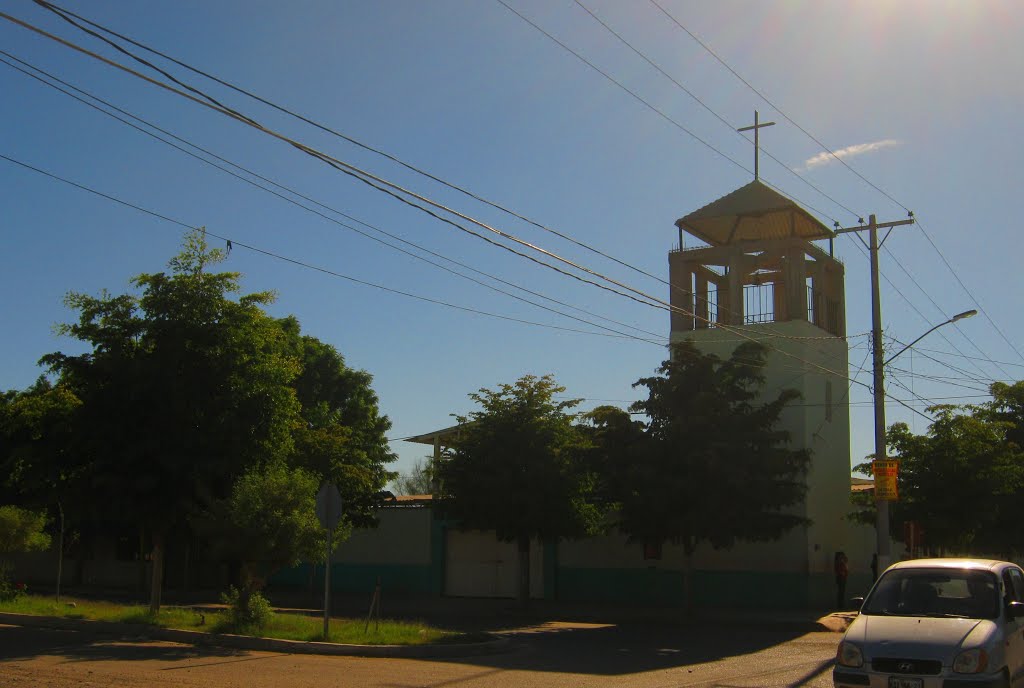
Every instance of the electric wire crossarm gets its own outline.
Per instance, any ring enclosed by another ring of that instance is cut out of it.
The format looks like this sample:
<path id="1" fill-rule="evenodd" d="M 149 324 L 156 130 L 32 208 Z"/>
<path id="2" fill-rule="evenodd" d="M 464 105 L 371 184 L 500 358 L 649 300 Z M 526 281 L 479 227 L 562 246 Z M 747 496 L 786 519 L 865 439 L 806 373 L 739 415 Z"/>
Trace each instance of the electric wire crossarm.
<path id="1" fill-rule="evenodd" d="M 318 151 L 312 151 L 300 148 L 304 152 L 318 158 L 320 160 L 344 173 L 354 177 L 359 180 L 382 192 L 392 196 L 401 202 L 405 203 L 426 213 L 434 218 L 447 223 L 463 231 L 466 231 L 475 236 L 495 245 L 510 251 L 515 254 L 529 259 L 563 274 L 566 274 L 579 280 L 608 290 L 634 300 L 639 300 L 627 294 L 623 294 L 614 289 L 609 289 L 604 286 L 593 282 L 565 272 L 553 266 L 547 264 L 542 261 L 539 261 L 530 256 L 521 253 L 515 250 L 496 242 L 491 241 L 475 232 L 445 218 L 440 216 L 428 209 L 411 202 L 407 199 L 400 196 L 389 190 L 376 185 L 376 184 L 361 177 L 344 168 L 338 167 L 335 160 L 323 155 Z M 71 24 L 85 31 L 91 35 L 96 36 L 108 43 L 112 43 L 108 40 L 98 35 L 94 32 L 90 31 L 79 26 L 76 22 L 61 14 L 52 4 L 44 2 L 44 0 L 37 0 L 37 3 L 56 13 Z M 642 295 L 656 302 L 659 306 L 668 310 L 676 310 L 678 309 L 670 304 L 648 294 L 631 289 L 633 291 Z M 148 62 L 136 57 L 130 52 L 119 47 L 116 47 L 119 51 L 134 58 L 141 63 L 147 66 L 153 66 Z M 241 121 L 262 130 L 262 128 L 254 119 L 243 116 Z M 206 98 L 213 103 L 218 103 L 215 99 L 209 97 L 200 90 L 189 87 L 189 90 Z M 673 285 L 665 280 L 655 277 L 660 281 L 675 289 L 680 289 L 677 285 Z M 163 88 L 167 88 L 173 92 L 178 93 L 176 90 L 163 84 Z M 124 67 L 120 67 L 123 69 L 134 75 L 134 71 Z M 592 271 L 591 272 L 603 279 L 609 279 Z M 81 51 L 92 56 L 92 54 L 82 48 Z M 200 101 L 195 101 L 208 107 L 210 106 Z M 83 20 L 95 26 L 99 26 L 92 22 L 88 22 L 88 20 Z M 220 108 L 215 105 L 213 109 L 220 111 Z M 164 75 L 163 70 L 157 69 L 157 71 Z M 230 113 L 241 114 L 234 111 L 230 111 Z M 784 335 L 772 335 L 774 336 L 785 337 Z M 177 83 L 182 83 L 175 79 L 173 80 Z M 112 35 L 119 35 L 111 31 Z M 617 323 L 617 321 L 611 321 L 621 325 L 623 323 Z M 110 31 L 101 27 L 101 30 Z M 621 285 L 625 288 L 630 289 L 625 285 Z M 199 72 L 197 73 L 206 74 L 203 72 Z M 180 95 L 186 95 L 188 98 L 187 94 L 179 94 Z M 190 98 L 191 100 L 195 100 L 194 98 Z M 643 274 L 651 274 L 645 272 Z M 655 304 L 647 304 L 651 306 Z M 154 82 L 159 85 L 159 82 Z M 237 116 L 235 119 L 239 119 Z M 602 253 L 601 255 L 607 255 Z"/>
<path id="2" fill-rule="evenodd" d="M 205 229 L 209 235 L 257 253 L 340 278 L 356 283 L 420 300 L 468 312 L 525 324 L 578 333 L 620 338 L 637 338 L 582 330 L 523 320 L 466 307 L 394 289 L 381 285 L 361 280 L 321 267 L 283 256 Z M 0 158 L 7 161 L 60 182 L 187 229 L 196 229 L 192 225 L 140 206 L 59 176 L 0 153 Z M 869 388 L 867 384 L 843 374 L 779 349 L 770 345 L 766 345 L 768 349 L 856 384 Z M 931 419 L 896 397 L 890 397 L 894 401 L 929 420 Z M 757 339 L 742 332 L 735 332 L 742 339 L 748 341 L 759 341 Z"/>
<path id="3" fill-rule="evenodd" d="M 910 209 L 887 191 L 877 185 L 853 167 L 844 159 L 787 114 L 775 103 L 743 77 L 708 45 L 683 24 L 656 0 L 650 0 L 653 5 L 674 24 L 682 30 L 751 91 L 771 107 L 788 122 L 804 134 L 835 160 L 869 186 L 905 211 L 911 213 Z M 924 225 L 918 220 L 917 224 L 922 234 L 963 290 L 972 300 L 986 319 L 1015 354 L 1024 362 L 1024 353 L 1006 335 L 979 303 L 973 294 L 965 285 L 959 275 L 925 229 Z M 973 339 L 968 338 L 971 343 L 982 355 L 982 359 L 1000 368 L 1004 374 L 1008 374 L 1000 367 L 1007 364 L 994 361 L 984 353 Z M 952 344 L 945 335 L 941 335 L 948 343 Z M 897 264 L 906 272 L 905 268 L 897 260 Z M 930 294 L 924 292 L 930 300 Z"/>

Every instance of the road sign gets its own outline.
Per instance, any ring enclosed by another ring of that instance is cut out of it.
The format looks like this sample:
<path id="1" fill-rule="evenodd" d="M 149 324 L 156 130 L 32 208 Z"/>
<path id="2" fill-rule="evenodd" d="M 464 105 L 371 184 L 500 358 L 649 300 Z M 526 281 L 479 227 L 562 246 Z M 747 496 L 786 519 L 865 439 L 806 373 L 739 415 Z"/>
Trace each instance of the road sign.
<path id="1" fill-rule="evenodd" d="M 874 496 L 876 500 L 898 501 L 898 495 L 897 483 L 899 462 L 894 460 L 877 460 L 872 463 L 872 470 L 874 478 Z"/>
<path id="2" fill-rule="evenodd" d="M 333 483 L 325 482 L 321 487 L 316 498 L 316 514 L 322 526 L 327 529 L 332 530 L 337 526 L 342 514 L 342 499 L 339 490 Z"/>

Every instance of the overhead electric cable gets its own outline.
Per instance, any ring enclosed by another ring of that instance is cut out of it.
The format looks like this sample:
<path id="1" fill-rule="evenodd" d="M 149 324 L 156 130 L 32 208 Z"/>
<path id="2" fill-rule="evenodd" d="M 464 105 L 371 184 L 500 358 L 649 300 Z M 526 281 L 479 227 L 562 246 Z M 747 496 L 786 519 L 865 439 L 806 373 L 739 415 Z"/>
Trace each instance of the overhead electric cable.
<path id="1" fill-rule="evenodd" d="M 114 196 L 67 179 L 0 153 L 0 158 L 7 161 L 55 180 L 151 216 L 190 230 L 201 229 L 208 235 L 231 244 L 232 248 L 242 248 L 289 263 L 346 280 L 354 283 L 418 300 L 462 311 L 517 323 L 575 333 L 624 339 L 638 339 L 633 337 L 577 329 L 525 320 L 472 308 L 396 289 L 360 279 L 273 252 L 205 229 L 123 200 Z"/>
<path id="2" fill-rule="evenodd" d="M 909 208 L 883 189 L 869 180 L 817 138 L 785 113 L 782 109 L 751 84 L 727 63 L 720 56 L 655 0 L 649 0 L 656 7 L 677 26 L 685 32 L 724 67 L 786 120 L 818 145 L 832 157 L 872 188 L 905 211 L 910 212 Z M 918 225 L 922 233 L 963 289 L 970 297 L 975 305 L 1001 337 L 1023 361 L 1024 355 L 984 310 L 928 234 L 918 217 Z M 997 363 L 982 352 L 988 362 Z"/>
<path id="3" fill-rule="evenodd" d="M 628 41 L 590 9 L 579 0 L 573 1 L 610 33 L 691 98 L 738 136 L 746 140 L 745 136 L 731 123 L 705 103 L 675 78 Z M 780 160 L 769 151 L 761 146 L 760 151 L 806 185 L 839 207 L 845 210 L 853 216 L 859 217 L 859 214 L 833 197 L 801 175 L 794 169 Z"/>
<path id="4" fill-rule="evenodd" d="M 928 292 L 908 270 L 894 253 L 890 249 L 884 248 L 890 257 L 918 289 L 932 304 L 940 313 L 945 321 L 951 318 L 936 301 L 932 295 Z M 977 352 L 981 354 L 986 360 L 1000 370 L 1004 376 L 1010 377 L 1009 373 L 989 357 L 971 337 L 967 337 L 961 329 L 958 323 L 952 322 L 953 328 L 971 344 Z M 962 354 L 959 349 L 956 350 Z"/>
<path id="5" fill-rule="evenodd" d="M 896 294 L 901 297 L 906 304 L 926 323 L 930 326 L 934 326 L 937 323 L 932 322 L 903 292 L 888 276 L 884 270 L 880 270 L 879 274 Z M 940 330 L 935 333 L 949 344 L 956 351 L 962 353 L 958 347 L 951 341 L 947 335 Z M 867 257 L 867 251 L 852 238 L 848 239 L 858 248 L 865 257 Z M 972 362 L 972 365 L 983 375 L 987 374 L 980 366 Z M 849 233 L 843 236 L 849 237 Z M 857 239 L 862 239 L 858 235 Z"/>
<path id="6" fill-rule="evenodd" d="M 246 118 L 240 118 L 221 108 L 145 75 L 0 11 L 0 17 L 79 52 L 205 107 L 232 118 L 291 145 L 301 151 L 328 163 L 340 171 L 391 195 L 400 200 L 482 239 L 573 278 L 612 292 L 646 305 L 691 315 L 711 324 L 710 320 L 672 305 L 660 299 L 625 285 L 620 285 L 653 301 L 648 302 L 557 268 L 476 233 L 413 203 L 391 191 L 379 187 L 361 175 L 380 181 L 384 184 L 401 190 L 414 197 L 421 198 L 416 194 L 318 151 L 262 126 Z M 782 355 L 800 361 L 809 366 L 849 380 L 849 376 L 798 356 L 779 348 L 768 346 Z M 737 328 L 716 324 L 720 328 L 757 343 L 759 338 L 747 334 Z M 427 199 L 422 200 L 460 217 L 465 217 L 456 211 L 450 210 Z M 494 233 L 503 233 L 469 217 L 465 218 Z M 598 275 L 607 281 L 618 284 L 615 280 Z M 865 387 L 871 386 L 856 380 L 852 381 Z M 571 261 L 558 257 L 562 261 L 572 264 Z M 542 252 L 549 253 L 542 249 L 537 249 Z"/>
<path id="7" fill-rule="evenodd" d="M 936 244 L 918 220 L 918 225 L 922 233 L 961 287 L 976 307 L 985 317 L 1000 336 L 1021 359 L 1024 360 L 1024 355 L 1013 343 L 996 324 L 974 295 L 967 287 Z"/>
<path id="8" fill-rule="evenodd" d="M 304 121 L 309 121 L 299 115 L 296 115 L 287 110 L 285 110 L 265 100 L 229 84 L 200 70 L 198 70 L 189 66 L 184 63 L 163 54 L 148 47 L 129 38 L 123 36 L 89 20 L 84 18 L 82 18 L 69 11 L 63 10 L 55 5 L 44 0 L 36 0 L 37 4 L 43 6 L 52 11 L 60 10 L 77 17 L 81 19 L 85 22 L 91 25 L 96 27 L 100 30 L 103 31 L 127 41 L 132 44 L 141 47 L 141 48 L 170 60 L 192 71 L 205 76 L 216 81 L 247 95 L 272 106 L 296 117 Z M 667 281 L 650 273 L 622 262 L 615 258 L 598 250 L 588 246 L 556 231 L 545 226 L 534 222 L 523 217 L 511 211 L 509 211 L 499 206 L 494 206 L 509 213 L 514 216 L 525 220 L 530 223 L 564 238 L 572 242 L 585 247 L 586 248 L 610 259 L 621 264 L 631 268 L 639 272 L 655 279 L 669 286 L 674 289 L 680 289 L 678 286 L 674 285 Z M 406 199 L 396 195 L 371 183 L 364 179 L 363 179 L 356 175 L 352 175 L 360 181 L 368 184 L 372 187 L 378 190 L 391 195 L 398 200 L 422 211 L 444 222 L 446 222 L 466 232 L 466 228 L 462 227 L 462 226 L 452 222 L 446 218 L 441 217 L 422 207 L 410 202 Z M 290 143 L 301 150 L 317 158 L 333 167 L 338 167 L 333 163 L 334 159 L 329 157 L 330 156 L 325 156 L 318 151 L 314 152 L 298 145 L 293 140 L 285 139 Z M 541 261 L 537 261 L 529 256 L 525 256 L 516 251 L 503 246 L 501 244 L 494 242 L 489 242 L 508 250 L 512 250 L 512 252 L 523 257 L 525 257 L 548 267 L 550 267 L 559 272 L 563 272 L 545 263 Z M 77 23 L 71 20 L 67 16 L 62 16 L 63 19 L 74 26 L 83 30 L 90 34 L 96 36 L 93 32 L 87 30 L 82 27 L 79 27 Z M 259 129 L 262 129 L 256 121 L 250 118 L 242 116 L 245 122 Z M 664 306 L 670 309 L 676 308 L 670 304 L 649 295 L 644 294 L 646 297 L 664 304 Z M 326 129 L 321 125 L 310 121 L 310 123 L 321 128 L 323 128 L 331 133 L 338 135 L 347 140 L 352 140 L 336 132 L 333 132 L 333 130 Z M 118 50 L 123 53 L 134 58 L 136 57 L 130 52 L 119 47 Z M 140 58 L 136 58 L 140 63 L 148 66 L 152 66 L 150 63 Z M 607 319 L 611 322 L 614 322 L 623 326 L 628 327 L 632 327 L 635 329 L 640 329 L 633 326 L 626 325 L 610 319 Z M 205 97 L 206 94 L 196 89 L 189 87 L 189 89 Z M 785 335 L 774 334 L 773 337 L 784 338 L 790 338 L 789 336 Z M 653 333 L 650 333 L 643 330 L 638 330 L 648 334 L 652 334 L 654 336 L 660 336 Z M 346 170 L 340 169 L 338 170 L 348 174 L 350 173 Z M 475 236 L 479 236 L 479 235 L 471 231 L 469 232 Z M 211 98 L 206 98 L 212 102 L 217 102 Z M 577 279 L 581 279 L 574 275 L 568 275 Z M 582 280 L 582 281 L 593 284 L 593 283 L 588 280 Z M 109 43 L 111 42 L 99 37 L 105 42 Z M 379 152 L 372 148 L 368 148 L 368 150 L 374 150 L 374 152 Z M 620 293 L 615 290 L 609 290 L 615 293 Z M 133 71 L 126 68 L 125 67 L 126 71 L 132 72 Z M 387 156 L 387 154 L 380 152 L 387 157 L 393 157 L 391 156 Z M 594 285 L 604 288 L 606 288 L 601 285 Z M 575 308 L 575 307 L 564 304 L 571 308 Z M 157 71 L 163 73 L 162 70 L 157 69 Z M 354 142 L 358 145 L 363 145 L 356 142 Z M 175 89 L 169 89 L 173 92 Z M 541 294 L 541 298 L 546 298 L 548 297 L 543 297 Z M 398 162 L 402 163 L 396 159 L 394 159 Z M 636 292 L 642 294 L 644 292 Z M 444 183 L 443 180 L 438 180 Z M 233 163 L 228 162 L 229 165 Z M 416 169 L 411 167 L 410 167 L 410 169 Z M 317 201 L 310 201 L 315 203 Z M 485 239 L 486 241 L 487 239 L 483 237 L 480 237 Z M 268 183 L 274 183 L 273 181 Z M 582 310 L 581 308 L 576 310 Z M 601 317 L 600 315 L 595 317 Z M 176 82 L 180 83 L 175 79 Z M 163 87 L 167 88 L 166 85 Z M 269 133 L 274 133 L 272 132 L 266 132 Z M 473 220 L 470 218 L 471 222 Z M 358 222 L 360 221 L 354 220 Z M 637 290 L 633 290 L 634 292 Z M 160 83 L 156 82 L 158 84 Z"/>
<path id="9" fill-rule="evenodd" d="M 386 236 L 453 264 L 524 292 L 594 317 L 656 337 L 663 337 L 658 334 L 602 316 L 526 288 L 438 253 L 351 216 L 224 158 L 75 86 L 0 49 L 0 55 L 5 56 L 43 74 L 49 78 L 180 142 L 280 189 Z M 537 307 L 589 325 L 627 336 L 631 335 L 532 301 L 498 288 L 399 247 L 318 211 L 223 167 L 112 113 L 106 111 L 92 103 L 15 65 L 0 57 L 0 62 L 130 127 L 225 173 L 335 224 L 404 254 L 497 292 Z M 639 338 L 662 346 L 666 343 L 663 339 L 658 341 Z"/>
<path id="10" fill-rule="evenodd" d="M 746 86 L 785 119 L 809 138 L 861 180 L 908 213 L 909 209 L 888 193 L 869 180 L 808 131 L 791 118 L 766 96 L 747 81 L 706 44 L 659 4 L 656 0 L 650 0 L 657 8 L 677 26 L 685 32 L 705 50 Z"/>
<path id="11" fill-rule="evenodd" d="M 668 281 L 648 271 L 633 265 L 547 225 L 534 220 L 498 203 L 473 192 L 463 186 L 450 182 L 405 161 L 381 149 L 362 142 L 290 109 L 279 105 L 252 92 L 237 86 L 208 72 L 192 66 L 178 59 L 92 21 L 75 13 L 43 0 L 35 0 L 38 4 L 68 20 L 67 14 L 91 26 L 169 61 L 183 68 L 208 79 L 343 140 L 391 161 L 411 171 L 475 200 L 561 238 L 573 244 L 662 283 L 671 286 Z M 149 62 L 137 58 L 129 52 L 121 50 L 144 64 L 151 66 Z"/>
<path id="12" fill-rule="evenodd" d="M 220 113 L 294 147 L 304 153 L 363 183 L 464 232 L 495 246 L 566 276 L 654 308 L 669 310 L 676 308 L 666 302 L 574 262 L 467 215 L 306 145 L 257 123 L 148 76 L 0 11 L 0 17 L 90 57 L 202 106 Z M 439 210 L 457 217 L 512 242 L 531 249 L 580 271 L 631 292 L 627 293 L 558 267 L 483 235 L 408 199 L 400 194 L 405 194 Z"/>
<path id="13" fill-rule="evenodd" d="M 926 359 L 960 374 L 964 379 L 987 384 L 993 382 L 1000 381 L 1000 378 L 985 377 L 979 378 L 971 372 L 934 357 L 927 353 L 928 350 L 922 349 L 915 345 L 912 348 L 905 343 L 894 337 L 889 337 L 890 341 L 896 345 L 907 349 Z"/>

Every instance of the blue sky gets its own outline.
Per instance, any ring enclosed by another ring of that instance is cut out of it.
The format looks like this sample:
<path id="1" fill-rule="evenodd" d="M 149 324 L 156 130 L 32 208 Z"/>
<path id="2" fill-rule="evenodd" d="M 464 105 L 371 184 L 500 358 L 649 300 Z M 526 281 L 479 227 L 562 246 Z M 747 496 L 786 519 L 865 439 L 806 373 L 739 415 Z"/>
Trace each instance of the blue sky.
<path id="1" fill-rule="evenodd" d="M 790 117 L 897 202 L 863 182 L 834 160 L 820 161 L 821 148 L 741 82 L 650 1 L 582 0 L 587 8 L 714 111 L 713 115 L 633 52 L 573 1 L 504 1 L 648 103 L 629 95 L 495 0 L 408 2 L 120 2 L 64 0 L 64 7 L 281 104 L 653 274 L 667 278 L 667 253 L 675 241 L 674 220 L 750 181 L 753 146 L 730 128 L 752 124 L 753 109 L 778 123 L 762 133 L 761 176 L 832 225 L 876 213 L 880 220 L 902 219 L 911 208 L 922 224 L 894 231 L 882 256 L 885 334 L 906 342 L 960 310 L 981 307 L 986 313 L 933 334 L 890 371 L 889 392 L 904 399 L 981 401 L 988 381 L 1020 378 L 1024 369 L 1018 241 L 1024 99 L 1024 6 L 1017 2 L 659 2 L 661 6 Z M 632 382 L 654 371 L 666 351 L 650 342 L 557 330 L 474 314 L 377 290 L 235 247 L 225 267 L 245 273 L 246 290 L 277 290 L 273 315 L 295 314 L 306 332 L 338 347 L 350 365 L 369 371 L 396 438 L 437 429 L 472 408 L 466 394 L 529 374 L 552 373 L 584 407 L 635 400 Z M 505 317 L 593 332 L 595 328 L 511 299 L 373 242 L 195 160 L 0 64 L 0 153 L 243 243 L 369 282 Z M 222 156 L 360 220 L 472 267 L 606 318 L 667 337 L 668 314 L 556 274 L 424 215 L 264 135 L 0 19 L 0 49 Z M 53 335 L 53 325 L 73 317 L 61 304 L 67 290 L 125 292 L 131 275 L 162 270 L 181 240 L 181 228 L 51 180 L 0 159 L 0 273 L 5 331 L 0 341 L 0 388 L 23 388 L 36 378 L 41 354 L 76 346 Z M 201 78 L 179 70 L 174 73 L 276 131 L 638 288 L 667 299 L 667 287 Z M 846 264 L 848 332 L 855 336 L 871 329 L 867 258 L 851 238 L 836 241 L 836 253 Z M 118 61 L 128 60 L 27 0 L 0 2 L 0 10 Z M 868 390 L 855 384 L 850 392 L 854 461 L 873 450 Z M 865 337 L 851 337 L 851 376 L 867 384 Z M 887 417 L 925 430 L 926 421 L 892 402 Z M 426 448 L 396 441 L 402 471 Z"/>

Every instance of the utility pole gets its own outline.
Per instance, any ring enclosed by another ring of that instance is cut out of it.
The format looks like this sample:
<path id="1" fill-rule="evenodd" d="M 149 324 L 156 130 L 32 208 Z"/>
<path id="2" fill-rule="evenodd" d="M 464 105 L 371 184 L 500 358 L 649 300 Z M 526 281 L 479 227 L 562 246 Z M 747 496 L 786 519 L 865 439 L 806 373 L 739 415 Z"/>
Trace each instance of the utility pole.
<path id="1" fill-rule="evenodd" d="M 884 355 L 882 337 L 880 279 L 878 253 L 889 234 L 879 242 L 878 229 L 891 228 L 915 223 L 912 214 L 908 219 L 882 223 L 877 223 L 876 216 L 871 214 L 868 225 L 835 229 L 836 234 L 869 231 L 868 247 L 870 256 L 872 298 L 872 328 L 873 386 L 875 461 L 887 461 L 884 378 Z M 889 512 L 889 501 L 886 494 L 880 494 L 878 476 L 875 472 L 876 520 L 876 550 L 878 558 L 878 571 L 884 571 L 891 563 Z"/>

